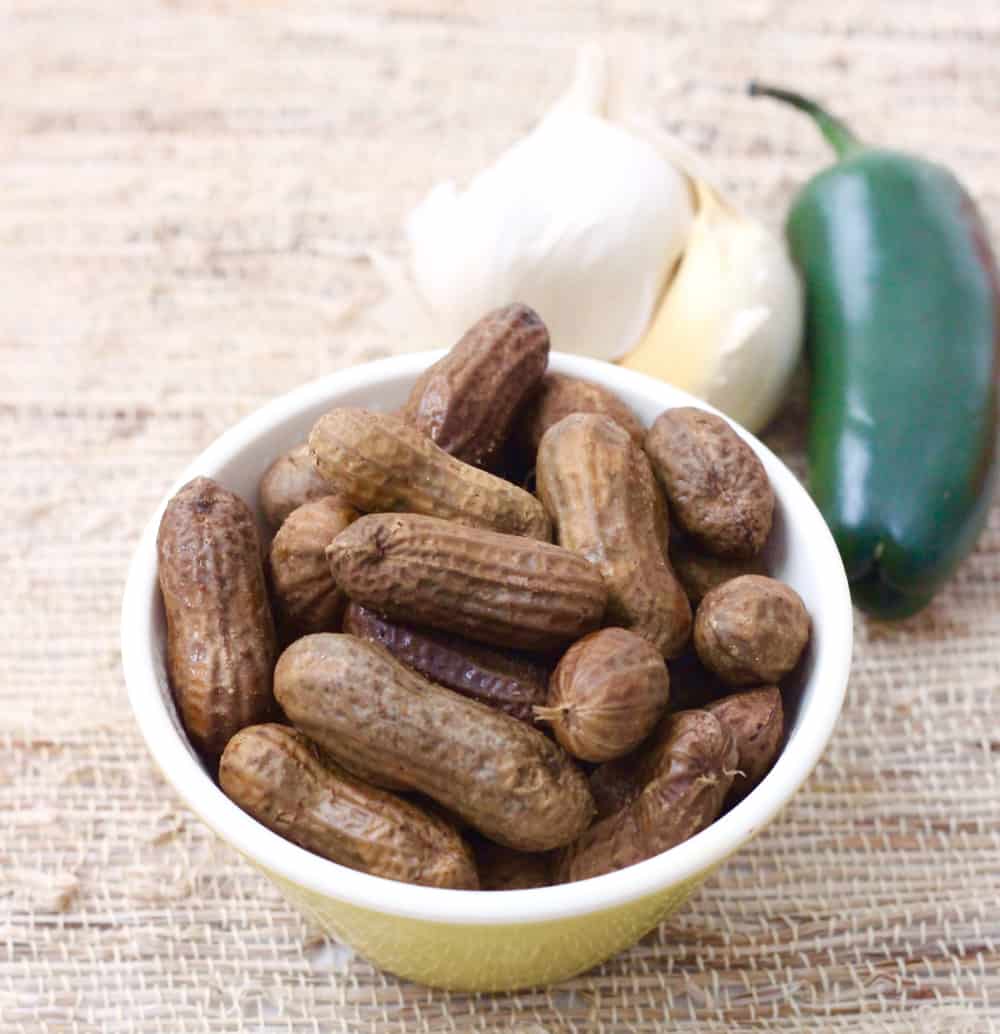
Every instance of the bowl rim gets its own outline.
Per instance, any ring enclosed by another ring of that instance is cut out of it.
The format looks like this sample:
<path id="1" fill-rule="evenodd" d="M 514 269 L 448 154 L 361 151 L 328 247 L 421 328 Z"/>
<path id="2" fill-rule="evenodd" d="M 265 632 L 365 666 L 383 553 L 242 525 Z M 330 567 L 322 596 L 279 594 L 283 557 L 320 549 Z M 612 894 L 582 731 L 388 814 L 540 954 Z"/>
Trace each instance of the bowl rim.
<path id="1" fill-rule="evenodd" d="M 814 691 L 774 768 L 745 800 L 700 833 L 659 855 L 616 872 L 569 884 L 503 892 L 450 890 L 411 885 L 352 870 L 300 848 L 267 829 L 229 800 L 205 771 L 178 730 L 170 705 L 160 691 L 152 623 L 156 611 L 157 575 L 156 536 L 164 506 L 177 489 L 197 475 L 217 470 L 270 430 L 333 395 L 364 389 L 391 378 L 414 377 L 445 351 L 405 353 L 334 372 L 273 399 L 228 429 L 189 464 L 164 496 L 144 530 L 131 561 L 122 604 L 121 629 L 122 664 L 131 707 L 149 751 L 168 782 L 188 805 L 215 833 L 269 873 L 322 896 L 382 914 L 439 923 L 466 925 L 511 925 L 552 921 L 607 911 L 690 881 L 719 865 L 776 816 L 813 770 L 831 737 L 845 697 L 853 642 L 853 615 L 848 584 L 836 545 L 814 502 L 789 468 L 752 434 L 730 420 L 730 424 L 761 455 L 779 497 L 792 508 L 813 545 L 812 563 L 824 570 L 824 593 L 830 604 L 824 625 L 825 659 L 812 678 L 822 677 L 822 692 Z M 668 394 L 665 405 L 692 405 L 714 412 L 718 410 L 676 388 L 645 375 L 593 359 L 553 351 L 549 369 L 597 381 L 611 390 Z"/>

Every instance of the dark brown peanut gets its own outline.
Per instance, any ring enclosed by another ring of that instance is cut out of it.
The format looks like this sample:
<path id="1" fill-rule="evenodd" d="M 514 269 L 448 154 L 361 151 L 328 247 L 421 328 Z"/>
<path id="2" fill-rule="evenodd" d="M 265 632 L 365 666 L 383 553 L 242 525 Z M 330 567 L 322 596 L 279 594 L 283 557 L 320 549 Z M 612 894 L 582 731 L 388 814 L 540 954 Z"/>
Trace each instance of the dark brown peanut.
<path id="1" fill-rule="evenodd" d="M 639 766 L 640 792 L 621 809 L 595 823 L 563 853 L 557 873 L 563 882 L 585 879 L 625 868 L 661 853 L 693 836 L 714 821 L 720 812 L 736 768 L 737 752 L 731 733 L 708 711 L 682 711 L 665 719 L 656 743 L 648 750 Z"/>
<path id="2" fill-rule="evenodd" d="M 550 723 L 558 742 L 573 755 L 585 761 L 604 762 L 628 753 L 648 735 L 666 710 L 669 696 L 669 677 L 663 657 L 651 643 L 622 628 L 606 628 L 577 641 L 563 656 L 551 678 L 545 707 L 535 707 L 536 718 Z"/>
<path id="3" fill-rule="evenodd" d="M 412 620 L 477 641 L 535 651 L 558 649 L 598 627 L 607 601 L 607 591 L 597 569 L 581 556 L 554 545 L 520 537 L 493 533 L 429 517 L 407 514 L 375 514 L 363 517 L 339 535 L 326 551 L 336 580 L 351 599 L 399 621 Z"/>
<path id="4" fill-rule="evenodd" d="M 438 517 L 466 525 L 544 540 L 551 538 L 551 527 L 542 505 L 532 495 L 504 480 L 448 455 L 425 435 L 394 415 L 349 409 L 334 409 L 318 420 L 308 441 L 317 468 L 325 479 L 357 509 L 365 513 L 406 512 Z"/>
<path id="5" fill-rule="evenodd" d="M 493 891 L 522 890 L 548 886 L 552 881 L 551 877 L 552 855 L 544 853 L 535 853 L 516 851 L 480 837 L 474 845 L 474 851 L 481 889 Z"/>
<path id="6" fill-rule="evenodd" d="M 199 477 L 185 485 L 168 503 L 160 523 L 158 538 L 159 580 L 166 616 L 166 655 L 168 676 L 180 716 L 191 742 L 206 761 L 214 765 L 231 736 L 245 726 L 273 717 L 272 677 L 276 654 L 276 639 L 266 591 L 257 526 L 245 502 L 210 479 Z"/>
<path id="7" fill-rule="evenodd" d="M 538 314 L 526 305 L 515 303 L 491 312 L 473 325 L 452 349 L 417 380 L 400 415 L 439 445 L 444 451 L 471 465 L 493 469 L 516 412 L 539 384 L 548 364 L 549 334 Z"/>
<path id="8" fill-rule="evenodd" d="M 219 781 L 224 792 L 243 809 L 268 828 L 305 849 L 344 866 L 384 878 L 428 886 L 458 889 L 478 889 L 477 873 L 471 852 L 455 829 L 446 822 L 411 803 L 357 780 L 319 752 L 304 734 L 282 725 L 266 724 L 243 729 L 228 744 L 220 762 Z"/>
<path id="9" fill-rule="evenodd" d="M 784 717 L 781 693 L 778 687 L 770 686 L 729 695 L 705 707 L 733 734 L 737 749 L 739 773 L 735 776 L 729 796 L 730 802 L 742 799 L 761 781 L 774 764 L 778 756 L 784 732 Z"/>
<path id="10" fill-rule="evenodd" d="M 638 781 L 636 754 L 634 753 L 599 765 L 590 773 L 589 784 L 595 804 L 597 821 L 621 810 L 633 801 L 642 788 Z"/>
<path id="11" fill-rule="evenodd" d="M 449 634 L 392 621 L 359 604 L 351 603 L 344 614 L 343 631 L 380 644 L 399 660 L 434 682 L 526 722 L 533 722 L 533 706 L 544 702 L 547 690 L 548 671 L 533 660 Z"/>
<path id="12" fill-rule="evenodd" d="M 540 390 L 531 398 L 519 423 L 519 439 L 525 448 L 533 454 L 537 452 L 542 438 L 547 430 L 572 413 L 590 413 L 607 416 L 620 425 L 638 446 L 643 446 L 646 430 L 632 410 L 614 394 L 600 385 L 563 374 L 549 373 L 542 380 Z"/>
<path id="13" fill-rule="evenodd" d="M 367 768 L 434 799 L 488 837 L 518 850 L 541 851 L 567 844 L 586 828 L 594 812 L 586 778 L 560 747 L 530 726 L 427 681 L 373 643 L 340 633 L 305 636 L 284 651 L 275 673 L 276 696 L 290 719 L 299 729 L 340 761 L 358 760 Z"/>
<path id="14" fill-rule="evenodd" d="M 708 592 L 727 581 L 745 574 L 766 574 L 766 567 L 760 554 L 746 560 L 734 560 L 718 557 L 702 551 L 677 535 L 672 535 L 669 544 L 669 557 L 673 571 L 682 585 L 693 607 L 697 606 Z"/>
<path id="15" fill-rule="evenodd" d="M 285 520 L 272 542 L 270 552 L 271 580 L 279 614 L 290 628 L 299 633 L 336 630 L 346 604 L 346 596 L 336 585 L 325 555 L 326 548 L 334 538 L 360 515 L 338 496 L 327 496 L 298 507 Z"/>
<path id="16" fill-rule="evenodd" d="M 745 559 L 755 555 L 763 546 L 771 529 L 775 499 L 766 471 L 753 450 L 732 428 L 725 419 L 695 407 L 680 407 L 665 411 L 655 421 L 646 436 L 645 447 L 667 496 L 673 518 L 705 550 L 721 557 Z"/>
<path id="17" fill-rule="evenodd" d="M 671 710 L 685 710 L 703 707 L 729 693 L 731 689 L 701 662 L 691 642 L 682 654 L 668 663 L 671 682 Z"/>
<path id="18" fill-rule="evenodd" d="M 757 575 L 745 575 L 724 583 L 706 595 L 699 606 L 695 622 L 694 643 L 701 662 L 729 685 L 746 686 L 776 683 L 791 671 L 799 661 L 810 635 L 810 618 L 800 597 L 792 588 L 774 579 Z"/>
<path id="19" fill-rule="evenodd" d="M 258 502 L 266 520 L 272 531 L 276 531 L 292 511 L 305 503 L 330 495 L 333 491 L 316 470 L 306 442 L 302 442 L 273 462 L 262 477 L 258 489 Z"/>
<path id="20" fill-rule="evenodd" d="M 658 490 L 646 456 L 614 420 L 595 414 L 571 414 L 546 432 L 538 453 L 537 480 L 539 493 L 555 524 L 559 544 L 591 560 L 600 571 L 610 592 L 605 622 L 629 629 L 652 643 L 664 656 L 675 656 L 685 646 L 691 631 L 690 605 L 664 554 L 666 512 L 658 503 Z"/>

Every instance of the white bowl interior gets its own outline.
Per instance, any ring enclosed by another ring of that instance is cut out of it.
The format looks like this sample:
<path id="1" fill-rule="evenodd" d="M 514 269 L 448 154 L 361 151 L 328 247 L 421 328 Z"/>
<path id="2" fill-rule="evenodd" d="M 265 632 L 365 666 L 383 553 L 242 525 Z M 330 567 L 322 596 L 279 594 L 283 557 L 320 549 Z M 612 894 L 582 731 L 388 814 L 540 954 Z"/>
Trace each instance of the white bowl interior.
<path id="1" fill-rule="evenodd" d="M 188 805 L 219 835 L 272 871 L 315 892 L 384 913 L 452 923 L 515 923 L 553 919 L 606 909 L 688 879 L 723 860 L 772 818 L 806 778 L 827 744 L 842 705 L 849 669 L 852 644 L 852 614 L 848 586 L 837 549 L 819 512 L 793 474 L 752 435 L 736 427 L 763 460 L 777 497 L 775 527 L 766 549 L 770 572 L 799 591 L 813 619 L 813 636 L 807 655 L 785 693 L 789 729 L 785 747 L 774 769 L 746 799 L 703 832 L 663 854 L 616 873 L 557 887 L 496 893 L 442 890 L 398 883 L 344 868 L 299 848 L 266 829 L 228 800 L 214 783 L 187 742 L 174 707 L 165 672 L 163 612 L 156 581 L 156 532 L 166 499 L 195 475 L 211 476 L 255 506 L 258 480 L 272 459 L 303 439 L 318 416 L 336 405 L 388 410 L 401 404 L 417 374 L 443 353 L 416 353 L 368 364 L 318 380 L 270 403 L 224 434 L 184 471 L 148 524 L 132 562 L 122 610 L 123 664 L 133 710 L 155 760 Z M 680 405 L 705 405 L 669 385 L 598 361 L 554 353 L 549 368 L 605 384 L 618 395 L 648 424 L 664 409 Z"/>

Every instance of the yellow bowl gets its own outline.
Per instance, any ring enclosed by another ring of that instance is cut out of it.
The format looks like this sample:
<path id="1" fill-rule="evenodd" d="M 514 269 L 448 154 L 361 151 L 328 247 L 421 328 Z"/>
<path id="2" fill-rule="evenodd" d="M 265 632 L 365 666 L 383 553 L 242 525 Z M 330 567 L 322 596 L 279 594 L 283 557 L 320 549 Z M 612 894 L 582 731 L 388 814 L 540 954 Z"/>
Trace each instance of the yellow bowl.
<path id="1" fill-rule="evenodd" d="M 223 796 L 186 741 L 175 711 L 165 673 L 163 613 L 157 586 L 156 534 L 165 499 L 147 526 L 131 565 L 122 612 L 123 666 L 134 713 L 152 754 L 168 781 L 207 825 L 271 879 L 300 910 L 383 969 L 429 985 L 466 990 L 511 989 L 557 982 L 587 969 L 627 947 L 676 909 L 721 863 L 769 822 L 810 774 L 833 732 L 846 689 L 852 644 L 852 614 L 848 587 L 837 549 L 818 511 L 791 472 L 749 433 L 737 428 L 764 462 L 777 496 L 775 526 L 767 548 L 771 572 L 797 589 L 813 617 L 813 639 L 796 681 L 785 689 L 790 732 L 778 763 L 752 794 L 708 829 L 669 851 L 625 870 L 585 881 L 550 888 L 499 892 L 441 890 L 402 884 L 351 870 L 311 854 L 270 832 Z M 304 438 L 319 415 L 338 404 L 388 410 L 400 404 L 419 373 L 442 353 L 420 353 L 376 362 L 331 375 L 274 401 L 229 430 L 190 465 L 167 496 L 196 475 L 208 475 L 252 502 L 259 477 L 271 460 Z M 599 382 L 615 392 L 648 424 L 666 407 L 703 404 L 659 381 L 598 361 L 554 353 L 551 369 Z"/>

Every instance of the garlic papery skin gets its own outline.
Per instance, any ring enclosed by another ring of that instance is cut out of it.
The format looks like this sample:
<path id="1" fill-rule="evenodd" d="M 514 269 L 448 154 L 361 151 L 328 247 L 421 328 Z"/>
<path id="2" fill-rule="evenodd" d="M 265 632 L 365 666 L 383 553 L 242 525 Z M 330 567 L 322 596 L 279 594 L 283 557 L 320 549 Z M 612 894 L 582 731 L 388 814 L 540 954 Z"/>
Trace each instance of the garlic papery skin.
<path id="1" fill-rule="evenodd" d="M 753 432 L 762 429 L 776 413 L 786 393 L 802 349 L 804 304 L 802 285 L 783 240 L 764 225 L 740 213 L 702 180 L 694 181 L 697 207 L 692 231 L 680 265 L 639 346 L 621 361 L 622 366 L 658 377 L 706 401 Z"/>
<path id="2" fill-rule="evenodd" d="M 461 190 L 452 182 L 437 185 L 406 221 L 411 276 L 442 345 L 451 343 L 488 310 L 516 301 L 532 306 L 547 323 L 553 348 L 605 359 L 620 358 L 640 340 L 688 238 L 693 218 L 693 201 L 688 180 L 654 145 L 606 116 L 608 89 L 604 55 L 591 47 L 581 52 L 573 85 L 531 133 L 510 148 Z"/>

